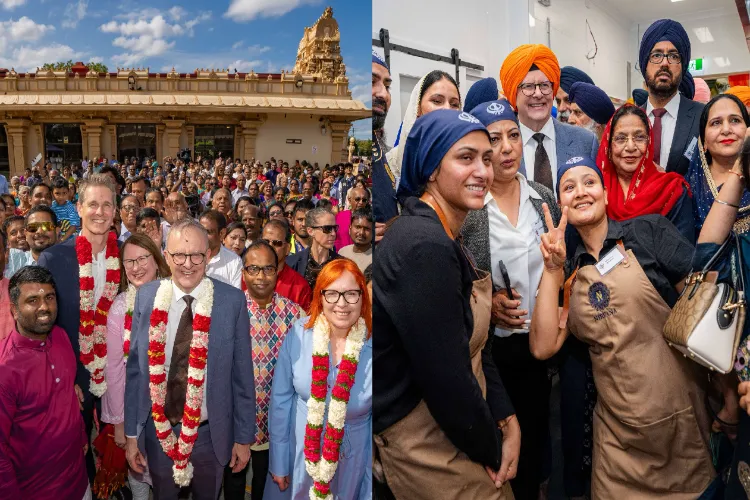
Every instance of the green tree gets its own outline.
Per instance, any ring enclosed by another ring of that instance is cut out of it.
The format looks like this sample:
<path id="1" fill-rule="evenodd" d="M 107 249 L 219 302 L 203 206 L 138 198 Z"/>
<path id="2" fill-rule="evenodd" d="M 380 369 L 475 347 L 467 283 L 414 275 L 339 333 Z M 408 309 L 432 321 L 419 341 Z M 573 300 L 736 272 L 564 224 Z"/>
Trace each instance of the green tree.
<path id="1" fill-rule="evenodd" d="M 355 144 L 357 148 L 356 150 L 357 156 L 370 156 L 372 151 L 372 139 L 355 139 Z"/>
<path id="2" fill-rule="evenodd" d="M 73 60 L 68 60 L 67 62 L 45 63 L 41 69 L 46 71 L 48 70 L 57 71 L 61 71 L 70 72 L 74 64 Z M 102 63 L 94 62 L 89 62 L 86 66 L 91 70 L 93 70 L 99 73 L 104 73 L 108 72 L 108 67 Z"/>

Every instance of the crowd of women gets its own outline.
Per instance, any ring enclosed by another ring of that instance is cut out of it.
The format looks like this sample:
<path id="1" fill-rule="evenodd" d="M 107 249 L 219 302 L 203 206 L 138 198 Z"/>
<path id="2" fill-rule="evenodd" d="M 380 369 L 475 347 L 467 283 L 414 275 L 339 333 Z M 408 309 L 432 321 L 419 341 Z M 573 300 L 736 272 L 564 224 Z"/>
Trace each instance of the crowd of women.
<path id="1" fill-rule="evenodd" d="M 660 19 L 644 33 L 639 57 L 649 100 L 640 106 L 628 103 L 608 113 L 600 139 L 580 125 L 576 128 L 553 117 L 553 99 L 569 99 L 556 56 L 544 45 L 521 45 L 502 64 L 499 82 L 489 78 L 471 88 L 464 103 L 453 77 L 436 69 L 422 78 L 414 89 L 394 149 L 384 144 L 382 131 L 374 131 L 386 153 L 380 166 L 393 175 L 401 215 L 388 221 L 374 264 L 374 469 L 376 498 L 513 498 L 534 500 L 563 493 L 570 498 L 621 499 L 640 498 L 746 498 L 750 493 L 749 325 L 742 330 L 734 368 L 725 374 L 707 368 L 669 344 L 663 330 L 693 270 L 700 271 L 712 260 L 720 282 L 742 291 L 750 271 L 749 235 L 750 117 L 744 103 L 731 93 L 715 95 L 704 105 L 695 101 L 695 85 L 686 67 L 691 55 L 687 34 L 678 22 Z M 387 109 L 389 67 L 373 53 L 373 100 Z M 560 408 L 550 408 L 551 378 L 559 379 Z M 550 492 L 550 479 L 558 468 L 565 492 Z M 552 451 L 551 434 L 562 434 L 561 457 Z M 559 415 L 561 429 L 550 432 L 550 412 Z M 736 240 L 738 250 L 719 253 L 723 243 Z M 742 293 L 731 309 L 745 310 Z"/>

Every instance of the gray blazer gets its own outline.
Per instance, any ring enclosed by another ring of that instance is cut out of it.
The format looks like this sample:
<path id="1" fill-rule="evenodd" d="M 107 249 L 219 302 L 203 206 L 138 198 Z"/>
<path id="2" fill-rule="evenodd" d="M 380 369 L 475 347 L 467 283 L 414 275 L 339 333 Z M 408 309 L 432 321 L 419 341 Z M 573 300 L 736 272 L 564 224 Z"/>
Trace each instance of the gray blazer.
<path id="1" fill-rule="evenodd" d="M 249 331 L 249 317 L 245 296 L 240 290 L 210 277 L 214 287 L 214 298 L 209 335 L 206 394 L 211 438 L 216 457 L 223 466 L 230 461 L 233 444 L 254 444 L 256 415 L 254 378 Z M 130 351 L 126 369 L 125 414 L 125 432 L 127 436 L 138 436 L 151 414 L 152 403 L 149 389 L 148 352 L 148 333 L 151 313 L 160 281 L 154 281 L 143 285 L 138 291 L 134 305 Z M 142 450 L 143 439 L 138 439 Z"/>
<path id="2" fill-rule="evenodd" d="M 559 120 L 553 118 L 553 124 L 556 137 L 555 137 L 557 169 L 563 168 L 567 160 L 575 156 L 579 156 L 588 155 L 592 160 L 596 161 L 599 145 L 597 138 L 592 132 L 579 127 L 560 122 Z M 526 176 L 525 162 L 522 156 L 522 160 L 519 172 Z"/>
<path id="3" fill-rule="evenodd" d="M 472 253 L 478 267 L 483 270 L 491 273 L 491 265 L 489 235 L 489 221 L 486 206 L 481 209 L 470 212 L 467 216 L 461 229 L 461 233 L 465 247 Z M 547 203 L 554 223 L 558 224 L 561 217 L 561 211 L 553 192 L 545 186 L 532 181 L 527 181 L 530 187 L 541 196 L 542 200 L 531 197 L 530 199 L 534 207 L 544 224 L 545 232 L 549 232 L 543 213 L 542 204 Z"/>

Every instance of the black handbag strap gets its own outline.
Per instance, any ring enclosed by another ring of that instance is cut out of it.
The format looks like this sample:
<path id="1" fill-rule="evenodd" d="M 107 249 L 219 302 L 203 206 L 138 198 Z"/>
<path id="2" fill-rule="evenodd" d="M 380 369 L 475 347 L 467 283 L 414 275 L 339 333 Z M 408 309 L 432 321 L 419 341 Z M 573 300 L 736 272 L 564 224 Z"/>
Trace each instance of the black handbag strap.
<path id="1" fill-rule="evenodd" d="M 739 282 L 736 286 L 736 290 L 741 294 L 742 299 L 744 295 L 744 263 L 740 240 L 738 235 L 733 232 L 731 232 L 729 236 L 734 238 L 735 242 L 736 249 L 737 255 L 737 265 L 739 272 L 740 277 Z"/>
<path id="2" fill-rule="evenodd" d="M 729 234 L 720 247 L 711 258 L 703 268 L 701 272 L 704 275 L 713 269 L 719 260 L 724 254 L 731 245 L 734 234 L 731 230 Z"/>

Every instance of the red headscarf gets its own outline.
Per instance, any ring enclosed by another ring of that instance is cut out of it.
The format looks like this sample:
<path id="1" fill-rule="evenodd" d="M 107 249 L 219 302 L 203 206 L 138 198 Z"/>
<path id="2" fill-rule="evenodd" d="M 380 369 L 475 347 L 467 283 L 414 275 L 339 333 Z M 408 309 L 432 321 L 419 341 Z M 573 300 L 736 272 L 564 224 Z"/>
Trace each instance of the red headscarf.
<path id="1" fill-rule="evenodd" d="M 653 132 L 650 130 L 647 150 L 632 178 L 627 195 L 623 191 L 618 179 L 615 167 L 610 158 L 609 145 L 613 118 L 609 120 L 602 138 L 597 156 L 597 163 L 603 174 L 604 182 L 608 196 L 607 215 L 612 219 L 619 221 L 631 219 L 642 215 L 655 214 L 666 216 L 682 195 L 683 191 L 690 193 L 689 185 L 682 176 L 673 172 L 669 173 L 661 172 L 653 160 L 654 150 Z M 632 105 L 627 103 L 623 107 Z"/>

